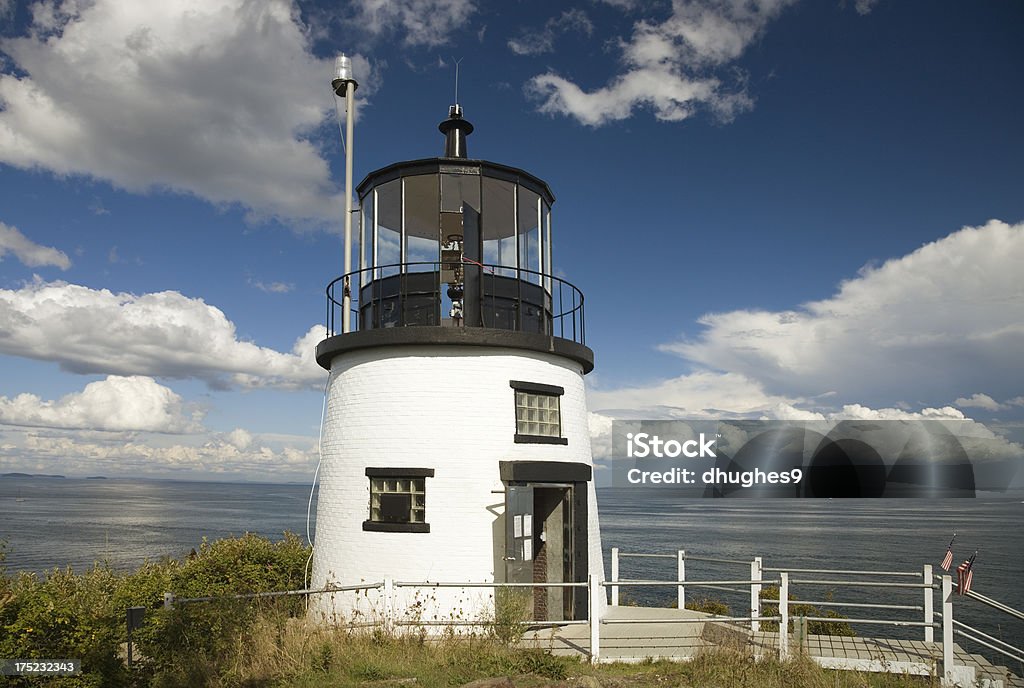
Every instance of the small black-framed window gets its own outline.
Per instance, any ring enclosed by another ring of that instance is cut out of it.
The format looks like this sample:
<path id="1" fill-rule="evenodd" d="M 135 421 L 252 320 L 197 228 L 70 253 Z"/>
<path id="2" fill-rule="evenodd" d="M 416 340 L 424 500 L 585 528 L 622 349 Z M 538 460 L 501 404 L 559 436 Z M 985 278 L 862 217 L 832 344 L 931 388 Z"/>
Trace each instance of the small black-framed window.
<path id="1" fill-rule="evenodd" d="M 426 478 L 434 476 L 434 468 L 377 468 L 367 467 L 364 472 L 369 479 L 370 498 L 369 505 L 369 517 L 363 524 L 363 530 L 386 532 L 430 532 L 430 527 L 426 520 Z"/>
<path id="2" fill-rule="evenodd" d="M 516 430 L 514 441 L 518 443 L 558 444 L 565 445 L 569 442 L 562 434 L 560 408 L 560 399 L 564 392 L 564 388 L 559 386 L 530 382 L 511 380 L 510 387 L 514 390 Z"/>

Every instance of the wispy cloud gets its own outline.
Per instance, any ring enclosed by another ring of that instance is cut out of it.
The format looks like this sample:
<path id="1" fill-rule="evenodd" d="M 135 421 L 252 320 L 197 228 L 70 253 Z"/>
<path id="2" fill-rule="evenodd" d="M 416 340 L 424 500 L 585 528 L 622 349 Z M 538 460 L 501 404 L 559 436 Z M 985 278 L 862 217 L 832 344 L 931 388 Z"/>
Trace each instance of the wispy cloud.
<path id="1" fill-rule="evenodd" d="M 861 15 L 868 15 L 874 8 L 878 4 L 879 0 L 856 0 L 854 6 L 857 13 Z"/>
<path id="2" fill-rule="evenodd" d="M 618 44 L 622 54 L 622 72 L 612 78 L 606 86 L 587 92 L 569 78 L 552 71 L 533 77 L 526 85 L 526 92 L 539 101 L 539 111 L 570 116 L 589 126 L 598 126 L 629 118 L 638 107 L 648 107 L 660 121 L 681 121 L 691 116 L 702 106 L 726 122 L 753 105 L 753 100 L 746 92 L 742 78 L 732 88 L 722 81 L 723 70 L 739 57 L 764 29 L 792 0 L 709 0 L 688 3 L 678 0 L 673 3 L 671 16 L 661 21 L 641 20 L 634 25 L 632 35 Z"/>
<path id="3" fill-rule="evenodd" d="M 583 10 L 577 8 L 565 11 L 557 17 L 553 17 L 547 20 L 542 28 L 538 29 L 528 28 L 521 30 L 518 36 L 509 40 L 508 45 L 513 52 L 519 55 L 534 55 L 553 52 L 557 38 L 567 33 L 576 32 L 589 36 L 593 33 L 593 24 Z"/>
<path id="4" fill-rule="evenodd" d="M 27 238 L 15 227 L 0 222 L 0 260 L 2 260 L 5 254 L 10 253 L 26 266 L 33 267 L 54 266 L 66 271 L 71 265 L 71 261 L 65 253 L 55 248 L 40 245 Z"/>
<path id="5" fill-rule="evenodd" d="M 981 393 L 976 393 L 969 397 L 963 397 L 957 398 L 954 402 L 957 406 L 967 408 L 973 407 L 994 412 L 1007 407 L 995 401 L 991 396 Z"/>
<path id="6" fill-rule="evenodd" d="M 257 289 L 266 293 L 287 293 L 294 290 L 294 284 L 277 281 L 266 283 L 261 281 L 249 280 L 249 284 Z"/>
<path id="7" fill-rule="evenodd" d="M 357 0 L 350 4 L 349 20 L 346 24 L 375 37 L 400 36 L 400 41 L 407 45 L 435 47 L 448 43 L 452 32 L 464 26 L 477 10 L 473 0 Z"/>
<path id="8" fill-rule="evenodd" d="M 141 474 L 189 477 L 202 476 L 228 476 L 264 480 L 269 474 L 279 480 L 287 478 L 308 478 L 317 459 L 316 438 L 270 436 L 239 429 L 224 433 L 207 432 L 184 436 L 174 436 L 145 433 L 98 433 L 86 431 L 58 430 L 11 429 L 0 438 L 0 467 L 6 470 L 22 470 L 83 475 L 108 474 Z"/>
<path id="9" fill-rule="evenodd" d="M 109 215 L 110 211 L 105 207 L 103 203 L 99 198 L 95 198 L 91 204 L 90 203 L 89 209 L 94 215 L 100 216 Z"/>

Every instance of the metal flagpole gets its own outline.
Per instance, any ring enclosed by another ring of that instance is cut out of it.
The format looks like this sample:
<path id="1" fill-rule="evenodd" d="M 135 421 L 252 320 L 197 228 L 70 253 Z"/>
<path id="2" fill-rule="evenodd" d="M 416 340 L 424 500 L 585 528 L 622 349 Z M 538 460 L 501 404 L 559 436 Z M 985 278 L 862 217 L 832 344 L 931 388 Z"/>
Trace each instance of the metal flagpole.
<path id="1" fill-rule="evenodd" d="M 358 84 L 353 75 L 351 59 L 343 54 L 336 57 L 334 76 L 332 80 L 332 87 L 337 95 L 346 98 L 346 131 L 344 144 L 345 152 L 345 204 L 344 227 L 344 271 L 342 309 L 342 333 L 349 333 L 351 326 L 351 282 L 352 260 L 351 256 L 352 240 L 352 207 L 353 143 L 355 99 L 354 94 Z"/>

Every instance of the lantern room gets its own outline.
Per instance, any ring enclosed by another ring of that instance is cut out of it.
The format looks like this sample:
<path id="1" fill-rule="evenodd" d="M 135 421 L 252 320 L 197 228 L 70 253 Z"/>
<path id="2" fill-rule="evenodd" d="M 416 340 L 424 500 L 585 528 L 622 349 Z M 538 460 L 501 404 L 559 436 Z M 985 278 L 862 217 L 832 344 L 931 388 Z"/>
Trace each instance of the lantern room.
<path id="1" fill-rule="evenodd" d="M 518 168 L 466 158 L 466 138 L 473 128 L 455 104 L 439 128 L 445 135 L 445 157 L 400 162 L 372 172 L 357 186 L 361 212 L 356 250 L 358 267 L 350 276 L 349 288 L 354 298 L 353 314 L 359 330 L 417 326 L 488 328 L 563 337 L 583 345 L 583 297 L 575 287 L 552 275 L 551 206 L 555 200 L 546 182 Z M 334 335 L 334 317 L 329 317 L 328 327 Z M 332 301 L 335 284 L 328 289 Z"/>

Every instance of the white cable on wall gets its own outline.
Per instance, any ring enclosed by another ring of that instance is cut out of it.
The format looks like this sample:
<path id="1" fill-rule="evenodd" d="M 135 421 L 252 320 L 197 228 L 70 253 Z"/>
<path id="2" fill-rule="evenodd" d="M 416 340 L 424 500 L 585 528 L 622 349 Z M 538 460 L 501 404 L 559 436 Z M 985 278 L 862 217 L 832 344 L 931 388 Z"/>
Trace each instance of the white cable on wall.
<path id="1" fill-rule="evenodd" d="M 304 588 L 308 589 L 309 583 L 309 569 L 315 547 L 314 542 L 311 536 L 311 509 L 313 498 L 316 490 L 319 472 L 322 461 L 322 442 L 324 422 L 328 387 L 330 382 L 330 375 L 325 383 L 318 440 L 318 461 L 314 475 L 307 507 L 306 530 L 307 543 L 309 543 L 311 550 L 304 569 Z M 307 594 L 306 599 L 306 604 L 307 610 L 309 599 Z"/>

